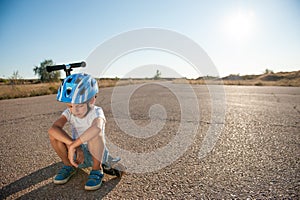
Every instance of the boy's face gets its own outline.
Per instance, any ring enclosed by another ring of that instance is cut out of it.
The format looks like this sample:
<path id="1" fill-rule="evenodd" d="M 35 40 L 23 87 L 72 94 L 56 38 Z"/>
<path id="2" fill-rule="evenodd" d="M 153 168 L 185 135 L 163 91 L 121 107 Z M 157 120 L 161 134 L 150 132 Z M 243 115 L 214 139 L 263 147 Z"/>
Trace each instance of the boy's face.
<path id="1" fill-rule="evenodd" d="M 88 106 L 87 103 L 81 104 L 73 104 L 67 103 L 67 105 L 73 115 L 79 118 L 84 118 L 88 110 Z"/>

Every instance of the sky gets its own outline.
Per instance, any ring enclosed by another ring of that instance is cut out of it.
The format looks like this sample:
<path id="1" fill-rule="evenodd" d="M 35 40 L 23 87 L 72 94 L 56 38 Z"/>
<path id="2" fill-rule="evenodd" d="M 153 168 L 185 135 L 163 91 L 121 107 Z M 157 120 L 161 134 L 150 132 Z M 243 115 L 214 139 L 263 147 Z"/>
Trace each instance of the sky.
<path id="1" fill-rule="evenodd" d="M 269 69 L 275 72 L 300 70 L 300 1 L 296 0 L 155 0 L 148 1 L 144 0 L 85 0 L 0 0 L 0 77 L 9 78 L 16 71 L 24 78 L 37 78 L 32 69 L 46 59 L 51 59 L 57 64 L 62 64 L 88 60 L 93 52 L 106 41 L 110 40 L 127 32 L 147 28 L 154 28 L 171 31 L 184 36 L 199 45 L 211 60 L 216 68 L 218 75 L 222 77 L 232 74 L 260 74 Z M 161 71 L 162 76 L 177 76 L 192 78 L 199 78 L 199 73 L 195 72 L 189 61 L 180 56 L 168 52 L 155 49 L 140 49 L 123 55 L 112 61 L 101 76 L 106 77 L 121 77 L 132 76 L 149 77 L 154 76 L 157 69 Z M 120 47 L 114 46 L 115 50 L 122 47 L 120 43 Z M 93 67 L 87 63 L 87 68 Z"/>

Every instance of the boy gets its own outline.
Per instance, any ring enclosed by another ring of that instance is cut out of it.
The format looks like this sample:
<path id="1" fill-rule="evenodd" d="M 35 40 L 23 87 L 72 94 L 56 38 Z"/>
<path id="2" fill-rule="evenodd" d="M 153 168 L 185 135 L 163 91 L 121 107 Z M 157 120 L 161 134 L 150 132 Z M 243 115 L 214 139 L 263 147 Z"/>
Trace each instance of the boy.
<path id="1" fill-rule="evenodd" d="M 57 98 L 58 101 L 66 103 L 68 107 L 62 114 L 59 119 L 56 120 L 48 131 L 51 145 L 64 164 L 62 168 L 54 178 L 54 184 L 65 184 L 75 173 L 77 167 L 88 167 L 93 166 L 85 186 L 85 190 L 97 190 L 101 185 L 103 176 L 102 164 L 105 148 L 104 132 L 105 126 L 105 117 L 102 108 L 95 106 L 94 105 L 98 91 L 97 81 L 89 75 L 79 73 L 81 74 L 74 74 L 66 77 L 58 91 Z M 63 128 L 68 121 L 71 125 L 72 131 L 72 139 Z"/>

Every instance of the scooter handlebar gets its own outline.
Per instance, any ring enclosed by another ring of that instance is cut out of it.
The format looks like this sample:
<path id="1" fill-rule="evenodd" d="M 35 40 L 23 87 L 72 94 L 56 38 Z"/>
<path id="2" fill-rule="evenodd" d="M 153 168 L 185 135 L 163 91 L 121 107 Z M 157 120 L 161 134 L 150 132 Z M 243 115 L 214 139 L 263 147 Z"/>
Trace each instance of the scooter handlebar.
<path id="1" fill-rule="evenodd" d="M 86 66 L 86 64 L 84 61 L 82 62 L 67 64 L 58 65 L 46 66 L 47 73 L 48 72 L 50 72 L 60 70 L 68 70 L 73 68 L 84 67 Z"/>

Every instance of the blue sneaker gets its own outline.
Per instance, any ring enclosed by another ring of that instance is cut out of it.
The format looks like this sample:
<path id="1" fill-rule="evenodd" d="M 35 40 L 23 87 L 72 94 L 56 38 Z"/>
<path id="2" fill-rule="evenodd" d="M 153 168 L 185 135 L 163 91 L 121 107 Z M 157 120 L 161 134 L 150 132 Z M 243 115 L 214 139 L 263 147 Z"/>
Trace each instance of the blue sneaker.
<path id="1" fill-rule="evenodd" d="M 63 166 L 55 177 L 54 176 L 53 182 L 56 184 L 63 184 L 67 182 L 68 182 L 68 181 L 72 176 L 73 175 L 76 173 L 76 168 L 72 166 Z"/>
<path id="2" fill-rule="evenodd" d="M 102 183 L 102 179 L 104 175 L 100 170 L 93 170 L 91 171 L 85 186 L 85 190 L 95 190 L 99 189 Z"/>

